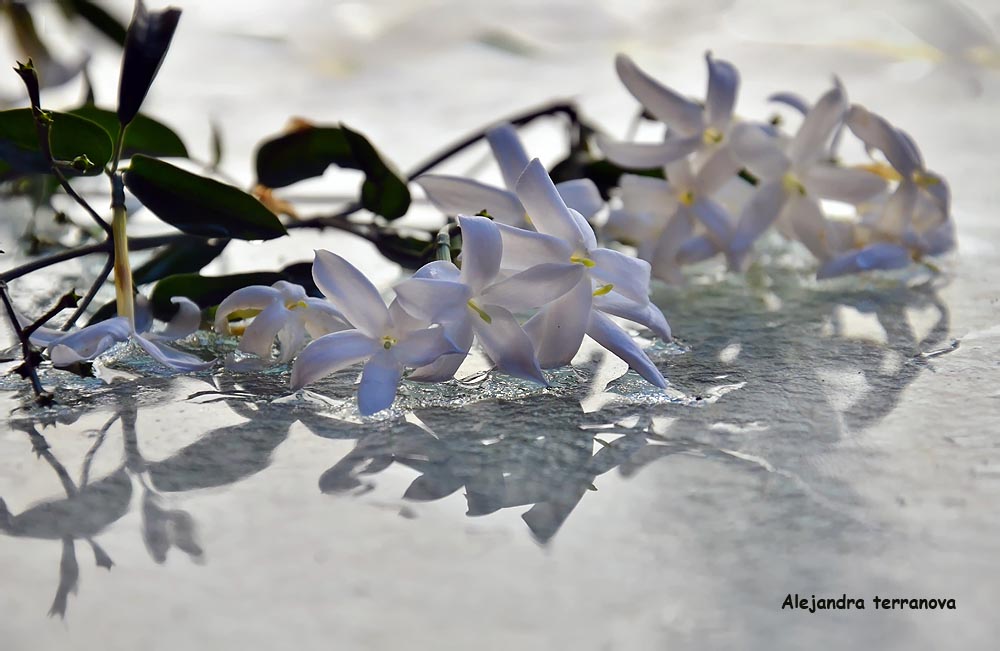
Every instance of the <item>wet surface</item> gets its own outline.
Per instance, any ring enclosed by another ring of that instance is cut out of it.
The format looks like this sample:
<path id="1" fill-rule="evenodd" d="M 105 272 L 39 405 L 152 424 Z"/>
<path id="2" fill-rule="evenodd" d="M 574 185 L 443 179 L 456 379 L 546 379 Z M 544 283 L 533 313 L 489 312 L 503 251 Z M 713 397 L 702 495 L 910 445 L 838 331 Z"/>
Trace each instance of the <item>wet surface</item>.
<path id="1" fill-rule="evenodd" d="M 726 20 L 708 25 L 714 6 L 683 18 L 692 29 L 667 45 L 602 11 L 584 11 L 577 30 L 552 25 L 530 12 L 509 25 L 531 24 L 553 43 L 530 58 L 480 45 L 481 25 L 465 9 L 463 36 L 426 46 L 410 65 L 370 58 L 366 68 L 307 87 L 316 67 L 301 71 L 301 96 L 277 98 L 233 131 L 235 161 L 257 136 L 278 129 L 283 117 L 341 93 L 347 114 L 371 107 L 363 127 L 406 163 L 429 151 L 433 136 L 448 140 L 526 103 L 497 88 L 497 73 L 519 71 L 531 98 L 583 91 L 584 106 L 616 125 L 628 120 L 611 74 L 610 53 L 631 33 L 637 54 L 664 62 L 663 78 L 701 81 L 700 52 L 707 44 L 742 67 L 748 84 L 746 113 L 774 86 L 819 92 L 831 70 L 840 72 L 853 96 L 903 123 L 923 146 L 930 165 L 953 182 L 960 251 L 936 277 L 925 270 L 818 284 L 777 254 L 742 279 L 706 272 L 684 289 L 657 287 L 654 296 L 678 337 L 677 344 L 652 343 L 651 355 L 671 386 L 655 392 L 619 361 L 588 348 L 545 389 L 485 374 L 437 387 L 405 383 L 390 418 L 360 419 L 350 403 L 356 372 L 343 372 L 298 395 L 288 395 L 286 367 L 259 374 L 220 372 L 171 377 L 125 347 L 105 362 L 97 380 L 47 370 L 43 379 L 60 393 L 60 407 L 44 411 L 30 407 L 25 386 L 4 378 L 0 395 L 6 426 L 0 429 L 0 645 L 3 649 L 360 648 L 794 649 L 839 646 L 898 649 L 994 649 L 1000 564 L 999 326 L 995 158 L 997 71 L 972 67 L 978 85 L 929 65 L 921 75 L 866 49 L 841 49 L 841 32 L 797 18 L 817 43 L 791 46 L 746 17 L 745 3 L 722 3 Z M 178 106 L 204 93 L 215 110 L 245 91 L 182 78 L 181 65 L 199 53 L 188 46 L 157 83 L 184 96 L 157 96 L 161 114 L 184 126 L 206 109 Z M 787 595 L 865 598 L 867 610 L 808 612 L 780 609 Z M 955 598 L 955 611 L 872 610 L 874 597 Z M 353 252 L 386 287 L 396 274 L 342 236 L 322 235 L 323 246 Z M 275 51 L 275 66 L 316 53 L 320 39 L 299 44 L 265 40 L 252 46 Z M 416 134 L 386 116 L 413 92 L 421 98 Z M 315 243 L 295 240 L 266 249 L 278 261 L 307 259 Z M 51 275 L 11 286 L 43 304 L 54 286 Z M 209 10 L 191 11 L 193 38 L 225 24 Z M 471 79 L 466 100 L 450 92 L 449 74 L 468 65 Z M 259 262 L 259 249 L 255 261 L 235 250 L 224 264 L 233 269 Z M 248 27 L 237 21 L 224 38 L 246 44 Z M 244 69 L 227 57 L 219 76 Z M 62 274 L 93 273 L 70 265 Z M 575 57 L 574 38 L 588 46 Z M 460 109 L 461 124 L 444 124 Z"/>

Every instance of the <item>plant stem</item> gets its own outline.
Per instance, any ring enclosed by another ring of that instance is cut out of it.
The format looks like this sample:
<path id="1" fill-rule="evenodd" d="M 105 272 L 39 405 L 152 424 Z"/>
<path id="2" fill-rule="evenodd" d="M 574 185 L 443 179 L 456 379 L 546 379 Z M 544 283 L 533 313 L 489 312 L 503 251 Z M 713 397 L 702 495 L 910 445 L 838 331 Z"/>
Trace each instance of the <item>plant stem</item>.
<path id="1" fill-rule="evenodd" d="M 127 234 L 127 214 L 124 203 L 124 184 L 120 173 L 114 172 L 112 176 L 112 182 L 113 190 L 112 194 L 114 259 L 114 277 L 115 281 L 118 315 L 126 317 L 134 324 L 134 299 L 133 282 L 129 257 L 129 250 Z"/>
<path id="2" fill-rule="evenodd" d="M 36 401 L 40 404 L 50 404 L 53 400 L 53 395 L 44 388 L 37 374 L 37 354 L 32 348 L 28 336 L 21 326 L 7 291 L 7 284 L 0 281 L 0 297 L 5 307 L 11 325 L 21 345 L 24 362 L 16 371 L 29 380 L 36 395 Z"/>

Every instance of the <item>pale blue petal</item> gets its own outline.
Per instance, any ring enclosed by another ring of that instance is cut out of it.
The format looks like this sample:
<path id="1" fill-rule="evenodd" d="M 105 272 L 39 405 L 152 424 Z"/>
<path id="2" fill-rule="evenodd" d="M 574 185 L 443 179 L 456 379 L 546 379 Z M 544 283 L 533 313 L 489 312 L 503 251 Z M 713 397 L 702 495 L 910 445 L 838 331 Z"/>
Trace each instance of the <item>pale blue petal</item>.
<path id="1" fill-rule="evenodd" d="M 887 186 L 886 182 L 877 175 L 862 169 L 839 167 L 827 164 L 817 164 L 808 169 L 801 177 L 801 181 L 811 195 L 822 198 L 857 205 L 871 199 L 885 190 Z"/>
<path id="2" fill-rule="evenodd" d="M 781 180 L 765 182 L 756 191 L 742 212 L 738 222 L 730 244 L 730 249 L 735 255 L 740 255 L 748 251 L 758 237 L 762 234 L 775 222 L 785 203 L 787 196 Z"/>
<path id="3" fill-rule="evenodd" d="M 563 200 L 569 208 L 578 212 L 587 220 L 591 219 L 604 205 L 604 201 L 597 187 L 591 179 L 574 179 L 557 184 L 556 189 Z"/>
<path id="4" fill-rule="evenodd" d="M 201 308 L 188 298 L 181 296 L 175 296 L 170 299 L 172 303 L 178 306 L 178 311 L 162 331 L 149 333 L 144 336 L 153 341 L 172 341 L 185 338 L 197 331 L 201 323 Z"/>
<path id="5" fill-rule="evenodd" d="M 410 374 L 406 379 L 422 382 L 442 382 L 452 378 L 464 362 L 473 343 L 474 337 L 468 310 L 466 310 L 461 319 L 449 323 L 444 326 L 448 337 L 461 352 L 443 355 L 433 362 L 427 365 L 419 367 Z"/>
<path id="6" fill-rule="evenodd" d="M 459 177 L 436 175 L 424 175 L 415 180 L 435 206 L 444 213 L 450 215 L 457 215 L 461 214 L 474 215 L 484 211 L 498 222 L 523 227 L 525 211 L 517 197 L 511 192 L 473 180 Z"/>
<path id="7" fill-rule="evenodd" d="M 650 265 L 647 261 L 632 257 L 611 249 L 600 248 L 589 251 L 589 257 L 595 264 L 589 271 L 590 275 L 599 283 L 612 285 L 614 290 L 630 299 L 642 302 L 648 299 L 651 270 Z"/>
<path id="8" fill-rule="evenodd" d="M 127 340 L 132 332 L 132 328 L 127 317 L 116 317 L 86 327 L 57 339 L 50 344 L 49 356 L 55 366 L 66 366 L 81 361 L 93 359 L 106 351 L 116 344 Z"/>
<path id="9" fill-rule="evenodd" d="M 612 315 L 620 317 L 644 326 L 652 331 L 656 336 L 665 341 L 670 341 L 672 337 L 671 329 L 665 317 L 660 309 L 650 301 L 639 302 L 628 299 L 615 292 L 594 298 L 594 309 Z"/>
<path id="10" fill-rule="evenodd" d="M 280 330 L 293 318 L 291 311 L 287 309 L 282 302 L 274 302 L 258 314 L 246 328 L 239 344 L 239 350 L 249 353 L 266 360 L 270 359 L 275 338 Z"/>
<path id="11" fill-rule="evenodd" d="M 505 185 L 509 190 L 513 191 L 520 176 L 529 163 L 529 159 L 517 132 L 512 125 L 505 123 L 486 131 L 486 138 L 500 168 Z"/>
<path id="12" fill-rule="evenodd" d="M 602 313 L 595 310 L 591 314 L 587 334 L 599 344 L 623 360 L 642 377 L 655 386 L 662 389 L 668 385 L 660 372 L 631 336 Z"/>
<path id="13" fill-rule="evenodd" d="M 575 248 L 585 247 L 585 234 L 559 194 L 548 173 L 538 159 L 533 159 L 518 180 L 516 188 L 518 197 L 525 208 L 530 221 L 538 232 L 560 238 Z"/>
<path id="14" fill-rule="evenodd" d="M 887 270 L 905 268 L 910 264 L 911 258 L 908 250 L 900 245 L 885 243 L 877 243 L 856 251 L 835 257 L 820 267 L 817 273 L 817 279 L 825 279 L 847 274 L 875 270 Z"/>
<path id="15" fill-rule="evenodd" d="M 191 372 L 207 369 L 213 365 L 215 361 L 205 361 L 192 355 L 178 351 L 162 343 L 151 341 L 139 334 L 134 334 L 135 341 L 154 359 L 160 363 L 180 371 Z"/>
<path id="16" fill-rule="evenodd" d="M 255 285 L 242 288 L 235 291 L 222 301 L 216 309 L 215 326 L 216 333 L 229 334 L 228 316 L 234 312 L 242 310 L 262 310 L 273 302 L 281 300 L 282 296 L 280 292 L 274 288 L 261 285 Z"/>
<path id="17" fill-rule="evenodd" d="M 471 323 L 480 344 L 485 352 L 501 371 L 513 376 L 537 382 L 544 385 L 548 385 L 536 358 L 532 342 L 511 313 L 503 308 L 495 305 L 484 306 L 492 320 L 488 323 L 481 319 L 473 317 Z"/>
<path id="18" fill-rule="evenodd" d="M 358 405 L 359 411 L 362 415 L 369 416 L 391 406 L 394 400 L 403 371 L 403 368 L 392 352 L 383 350 L 376 353 L 367 361 L 364 367 L 358 391 Z"/>
<path id="19" fill-rule="evenodd" d="M 459 222 L 462 234 L 462 249 L 460 278 L 471 290 L 476 295 L 496 277 L 500 269 L 503 248 L 502 239 L 496 224 L 486 217 L 475 217 L 459 216 Z"/>
<path id="20" fill-rule="evenodd" d="M 464 352 L 447 334 L 447 329 L 440 327 L 435 327 L 417 330 L 407 333 L 401 337 L 398 343 L 390 349 L 401 364 L 411 368 L 418 368 L 430 364 L 442 356 Z"/>
<path id="21" fill-rule="evenodd" d="M 373 338 L 381 337 L 387 330 L 390 318 L 387 308 L 378 291 L 365 275 L 340 256 L 324 250 L 316 250 L 313 268 L 313 277 L 318 287 L 330 301 L 347 319 L 357 329 Z"/>
<path id="22" fill-rule="evenodd" d="M 846 118 L 846 123 L 852 132 L 869 147 L 881 151 L 892 166 L 904 176 L 908 177 L 915 171 L 922 167 L 919 157 L 907 142 L 906 138 L 884 118 L 859 105 L 853 105 L 848 112 Z"/>
<path id="23" fill-rule="evenodd" d="M 784 175 L 791 165 L 790 160 L 782 150 L 777 139 L 767 134 L 759 125 L 748 123 L 742 123 L 733 128 L 730 141 L 734 157 L 755 175 L 764 181 L 778 179 Z"/>
<path id="24" fill-rule="evenodd" d="M 828 154 L 827 146 L 835 129 L 841 124 L 847 109 L 846 98 L 841 87 L 836 86 L 824 94 L 810 109 L 806 115 L 801 126 L 789 145 L 787 152 L 788 157 L 797 165 L 809 163 L 824 157 Z"/>
<path id="25" fill-rule="evenodd" d="M 588 323 L 593 298 L 590 280 L 585 277 L 572 289 L 564 295 L 544 308 L 527 322 L 524 327 L 534 344 L 538 360 L 542 368 L 553 368 L 568 365 L 579 349 Z"/>
<path id="26" fill-rule="evenodd" d="M 670 137 L 659 143 L 632 142 L 618 141 L 602 135 L 597 135 L 597 144 L 600 149 L 610 161 L 624 168 L 641 170 L 662 167 L 672 162 L 682 159 L 696 150 L 702 143 L 702 135 L 698 135 L 683 137 Z"/>
<path id="27" fill-rule="evenodd" d="M 630 58 L 623 54 L 619 54 L 615 61 L 616 70 L 620 80 L 641 105 L 658 120 L 665 123 L 672 129 L 685 135 L 697 134 L 699 138 L 704 127 L 702 109 L 699 105 L 661 84 L 638 67 Z"/>
<path id="28" fill-rule="evenodd" d="M 568 262 L 573 253 L 573 248 L 561 238 L 500 224 L 498 225 L 504 245 L 504 253 L 502 259 L 501 268 L 511 270 L 522 270 L 545 262 Z"/>
<path id="29" fill-rule="evenodd" d="M 545 263 L 528 268 L 486 288 L 479 296 L 483 303 L 498 305 L 515 312 L 519 312 L 543 306 L 555 300 L 577 285 L 583 276 L 584 269 L 583 265 L 568 263 Z"/>
<path id="30" fill-rule="evenodd" d="M 723 132 L 729 124 L 733 115 L 740 79 L 737 69 L 727 61 L 714 59 L 709 52 L 705 54 L 709 72 L 709 80 L 705 110 L 707 125 Z"/>
<path id="31" fill-rule="evenodd" d="M 463 283 L 446 280 L 412 277 L 396 285 L 394 289 L 399 305 L 411 315 L 428 322 L 437 322 L 446 314 L 464 306 L 473 296 L 471 289 Z"/>
<path id="32" fill-rule="evenodd" d="M 297 390 L 335 372 L 365 360 L 383 349 L 382 345 L 358 330 L 347 330 L 323 336 L 310 342 L 299 355 L 293 365 L 290 383 L 292 389 Z"/>

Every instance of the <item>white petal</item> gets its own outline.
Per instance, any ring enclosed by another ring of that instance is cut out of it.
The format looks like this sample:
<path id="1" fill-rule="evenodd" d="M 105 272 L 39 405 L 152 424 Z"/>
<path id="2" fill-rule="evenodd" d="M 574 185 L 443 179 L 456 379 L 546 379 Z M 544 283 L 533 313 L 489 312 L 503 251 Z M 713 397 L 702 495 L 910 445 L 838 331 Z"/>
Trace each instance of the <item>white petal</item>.
<path id="1" fill-rule="evenodd" d="M 443 261 L 435 260 L 424 265 L 412 275 L 416 278 L 429 278 L 443 280 L 449 280 L 458 282 L 461 274 L 459 269 L 450 261 Z"/>
<path id="2" fill-rule="evenodd" d="M 730 244 L 730 250 L 739 256 L 748 251 L 752 246 L 755 240 L 773 224 L 783 207 L 787 196 L 781 180 L 765 182 L 757 190 L 742 212 Z"/>
<path id="3" fill-rule="evenodd" d="M 803 115 L 807 114 L 810 107 L 808 101 L 800 95 L 789 92 L 781 92 L 770 95 L 767 99 L 768 102 L 773 102 L 786 105 L 794 109 Z"/>
<path id="4" fill-rule="evenodd" d="M 303 286 L 283 280 L 278 280 L 271 287 L 279 292 L 286 303 L 293 303 L 306 298 L 307 294 Z"/>
<path id="5" fill-rule="evenodd" d="M 282 299 L 281 293 L 274 288 L 261 285 L 255 285 L 242 288 L 235 291 L 220 303 L 216 311 L 215 324 L 215 330 L 220 334 L 229 334 L 228 316 L 236 311 L 249 309 L 262 310 L 273 302 Z"/>
<path id="6" fill-rule="evenodd" d="M 239 350 L 253 354 L 262 359 L 266 360 L 270 359 L 275 338 L 280 330 L 293 318 L 291 311 L 287 309 L 282 302 L 274 302 L 258 314 L 246 328 L 239 344 Z"/>
<path id="7" fill-rule="evenodd" d="M 694 264 L 709 259 L 724 249 L 716 245 L 714 241 L 706 235 L 699 235 L 684 241 L 678 249 L 676 255 L 676 260 L 680 265 Z"/>
<path id="8" fill-rule="evenodd" d="M 499 165 L 505 185 L 509 190 L 513 190 L 519 177 L 527 166 L 529 162 L 529 158 L 522 144 L 517 132 L 512 125 L 505 123 L 487 131 L 486 138 Z"/>
<path id="9" fill-rule="evenodd" d="M 526 211 L 531 222 L 539 233 L 547 234 L 562 239 L 575 248 L 584 247 L 585 234 L 556 189 L 548 173 L 538 159 L 533 159 L 518 180 L 516 188 L 517 194 Z"/>
<path id="10" fill-rule="evenodd" d="M 145 334 L 147 338 L 153 341 L 171 341 L 185 338 L 198 330 L 201 323 L 201 308 L 188 298 L 180 296 L 171 297 L 171 302 L 178 306 L 178 311 L 162 331 Z"/>
<path id="11" fill-rule="evenodd" d="M 427 278 L 418 278 L 412 277 L 395 286 L 396 299 L 401 307 L 416 318 L 432 322 L 437 322 L 446 314 L 459 308 L 465 309 L 465 303 L 472 298 L 473 294 L 467 285 L 457 282 Z"/>
<path id="12" fill-rule="evenodd" d="M 592 291 L 589 279 L 583 278 L 576 286 L 564 295 L 544 308 L 527 322 L 524 327 L 534 344 L 538 360 L 542 368 L 552 368 L 567 365 L 579 349 L 589 320 L 589 315 L 592 305 Z"/>
<path id="13" fill-rule="evenodd" d="M 714 59 L 710 53 L 705 53 L 709 71 L 709 82 L 705 108 L 707 125 L 723 131 L 731 120 L 733 113 L 740 80 L 739 73 L 733 65 L 726 61 Z"/>
<path id="14" fill-rule="evenodd" d="M 445 329 L 449 338 L 461 352 L 443 355 L 430 364 L 418 368 L 411 373 L 407 379 L 421 382 L 442 382 L 452 378 L 464 362 L 473 343 L 474 336 L 467 309 L 464 318 L 459 321 L 446 324 Z"/>
<path id="15" fill-rule="evenodd" d="M 824 164 L 819 164 L 811 167 L 801 178 L 803 184 L 809 193 L 817 197 L 857 205 L 877 195 L 886 189 L 886 182 L 877 175 L 862 169 L 847 168 Z"/>
<path id="16" fill-rule="evenodd" d="M 721 205 L 707 198 L 699 198 L 691 208 L 701 223 L 708 231 L 710 236 L 720 249 L 727 246 L 731 239 L 735 221 Z"/>
<path id="17" fill-rule="evenodd" d="M 54 341 L 49 350 L 49 356 L 55 366 L 66 366 L 80 361 L 93 359 L 109 349 L 115 344 L 128 340 L 132 330 L 129 320 L 125 317 L 116 317 L 85 327 L 78 331 L 66 335 Z"/>
<path id="18" fill-rule="evenodd" d="M 908 250 L 904 247 L 898 245 L 885 243 L 877 243 L 856 251 L 834 258 L 822 266 L 817 273 L 817 279 L 830 278 L 851 273 L 856 273 L 870 270 L 881 269 L 885 270 L 903 268 L 909 265 L 911 260 Z"/>
<path id="19" fill-rule="evenodd" d="M 139 334 L 134 334 L 135 341 L 152 357 L 160 363 L 180 371 L 189 372 L 207 369 L 213 365 L 214 361 L 205 361 L 192 355 L 178 351 L 162 343 L 151 341 Z"/>
<path id="20" fill-rule="evenodd" d="M 613 289 L 630 299 L 642 302 L 648 299 L 651 269 L 649 263 L 643 260 L 626 255 L 614 250 L 603 248 L 590 250 L 588 255 L 596 265 L 588 270 L 591 276 L 599 282 L 613 285 Z"/>
<path id="21" fill-rule="evenodd" d="M 897 238 L 901 238 L 909 231 L 918 198 L 919 190 L 918 186 L 908 179 L 900 183 L 896 190 L 887 201 L 877 223 L 877 228 L 881 233 Z"/>
<path id="22" fill-rule="evenodd" d="M 138 292 L 134 297 L 133 322 L 135 331 L 142 333 L 150 330 L 153 325 L 154 321 L 151 304 L 146 296 Z"/>
<path id="23" fill-rule="evenodd" d="M 499 222 L 522 227 L 525 222 L 524 217 L 525 211 L 517 197 L 511 192 L 470 179 L 458 177 L 438 175 L 424 175 L 415 180 L 439 210 L 450 215 L 466 214 L 473 215 L 485 210 L 491 217 Z"/>
<path id="24" fill-rule="evenodd" d="M 650 383 L 660 388 L 666 388 L 666 382 L 662 375 L 652 362 L 631 336 L 607 317 L 595 310 L 591 314 L 590 320 L 587 330 L 587 334 L 605 348 L 623 360 L 627 362 L 629 366 Z"/>
<path id="25" fill-rule="evenodd" d="M 344 316 L 331 304 L 324 299 L 310 297 L 305 299 L 306 306 L 302 315 L 304 327 L 310 336 L 315 338 L 335 332 L 347 329 L 351 327 Z"/>
<path id="26" fill-rule="evenodd" d="M 883 118 L 859 105 L 853 105 L 848 112 L 846 118 L 846 123 L 853 133 L 869 147 L 874 148 L 882 152 L 891 165 L 904 176 L 909 176 L 922 166 L 918 156 L 902 134 Z"/>
<path id="27" fill-rule="evenodd" d="M 68 333 L 55 328 L 40 326 L 32 332 L 29 341 L 34 345 L 42 348 L 46 348 L 58 340 L 68 336 Z M 22 314 L 15 311 L 15 315 L 21 327 L 26 328 L 34 322 Z"/>
<path id="28" fill-rule="evenodd" d="M 578 264 L 564 263 L 544 263 L 515 274 L 489 287 L 481 293 L 479 297 L 484 304 L 498 305 L 510 310 L 518 312 L 543 306 L 560 297 L 578 284 L 584 273 L 584 267 Z"/>
<path id="29" fill-rule="evenodd" d="M 741 166 L 736 159 L 731 147 L 723 146 L 716 150 L 701 166 L 697 171 L 693 185 L 696 196 L 712 196 L 717 192 L 728 182 L 734 179 Z"/>
<path id="30" fill-rule="evenodd" d="M 730 142 L 735 158 L 746 167 L 755 175 L 764 180 L 778 179 L 787 171 L 790 165 L 790 161 L 781 148 L 776 138 L 767 134 L 760 126 L 749 123 L 742 123 L 735 126 L 731 134 Z"/>
<path id="31" fill-rule="evenodd" d="M 305 327 L 305 313 L 302 309 L 293 311 L 289 320 L 277 333 L 279 348 L 279 355 L 277 361 L 282 364 L 289 362 L 303 347 L 306 341 L 307 334 Z"/>
<path id="32" fill-rule="evenodd" d="M 659 143 L 646 143 L 617 141 L 600 134 L 597 137 L 597 144 L 600 149 L 610 161 L 624 168 L 643 170 L 660 167 L 688 156 L 702 144 L 702 135 L 698 135 L 683 137 L 670 137 Z"/>
<path id="33" fill-rule="evenodd" d="M 318 287 L 330 301 L 347 319 L 355 328 L 376 339 L 384 334 L 389 324 L 389 313 L 377 289 L 360 271 L 340 256 L 324 250 L 316 250 L 313 268 L 313 277 Z"/>
<path id="34" fill-rule="evenodd" d="M 646 327 L 664 341 L 670 341 L 672 337 L 671 329 L 665 317 L 660 309 L 650 301 L 638 302 L 630 300 L 615 292 L 594 298 L 594 309 L 609 314 L 623 318 Z"/>
<path id="35" fill-rule="evenodd" d="M 601 210 L 605 203 L 595 183 L 589 179 L 574 179 L 557 184 L 556 188 L 566 205 L 571 209 L 576 211 L 588 220 Z"/>
<path id="36" fill-rule="evenodd" d="M 685 135 L 700 134 L 703 129 L 703 119 L 701 106 L 681 96 L 674 91 L 664 86 L 643 71 L 627 55 L 619 54 L 615 59 L 616 70 L 621 81 L 629 91 L 653 116 L 673 129 Z"/>
<path id="37" fill-rule="evenodd" d="M 553 236 L 498 224 L 504 246 L 504 253 L 501 264 L 502 269 L 521 270 L 546 262 L 568 262 L 573 253 L 573 249 L 563 240 Z"/>
<path id="38" fill-rule="evenodd" d="M 291 389 L 297 390 L 330 374 L 367 359 L 383 349 L 379 343 L 358 330 L 347 330 L 323 336 L 310 342 L 294 361 L 291 376 Z"/>
<path id="39" fill-rule="evenodd" d="M 661 234 L 652 253 L 651 268 L 651 273 L 665 282 L 676 284 L 682 282 L 683 278 L 677 266 L 676 254 L 680 246 L 694 233 L 695 218 L 690 208 L 682 205 L 671 218 L 666 227 Z"/>
<path id="40" fill-rule="evenodd" d="M 665 165 L 665 169 L 667 180 L 675 194 L 686 191 L 693 191 L 695 184 L 695 175 L 692 169 L 691 162 L 686 157 Z"/>
<path id="41" fill-rule="evenodd" d="M 444 355 L 466 352 L 459 348 L 447 335 L 447 331 L 441 327 L 421 329 L 408 333 L 395 345 L 391 349 L 396 358 L 407 367 L 416 368 L 428 365 Z"/>
<path id="42" fill-rule="evenodd" d="M 955 237 L 954 224 L 950 219 L 927 232 L 923 237 L 922 253 L 932 256 L 941 254 L 951 250 L 955 247 Z"/>
<path id="43" fill-rule="evenodd" d="M 842 121 L 846 110 L 846 99 L 841 87 L 834 87 L 823 95 L 811 108 L 804 118 L 803 122 L 788 148 L 788 156 L 796 165 L 817 160 L 827 155 L 827 145 L 834 131 Z"/>
<path id="44" fill-rule="evenodd" d="M 817 201 L 807 196 L 803 196 L 796 193 L 786 203 L 783 214 L 788 216 L 796 238 L 809 249 L 812 254 L 822 261 L 830 257 L 826 228 L 827 220 L 821 211 Z"/>
<path id="45" fill-rule="evenodd" d="M 503 248 L 501 236 L 495 223 L 484 217 L 473 217 L 459 216 L 459 222 L 462 234 L 461 282 L 469 286 L 474 294 L 479 292 L 495 278 L 499 272 Z"/>
<path id="46" fill-rule="evenodd" d="M 403 371 L 403 368 L 391 352 L 382 350 L 378 352 L 367 361 L 364 367 L 358 391 L 358 407 L 361 414 L 366 416 L 374 414 L 391 406 L 394 400 Z"/>
<path id="47" fill-rule="evenodd" d="M 674 214 L 677 202 L 670 183 L 659 178 L 629 174 L 623 174 L 619 182 L 621 199 L 624 206 L 628 211 L 666 216 Z"/>
<path id="48" fill-rule="evenodd" d="M 532 342 L 511 313 L 503 308 L 495 305 L 490 305 L 485 307 L 491 318 L 490 323 L 474 317 L 471 321 L 472 327 L 485 353 L 490 357 L 500 370 L 510 375 L 548 385 L 536 358 Z"/>

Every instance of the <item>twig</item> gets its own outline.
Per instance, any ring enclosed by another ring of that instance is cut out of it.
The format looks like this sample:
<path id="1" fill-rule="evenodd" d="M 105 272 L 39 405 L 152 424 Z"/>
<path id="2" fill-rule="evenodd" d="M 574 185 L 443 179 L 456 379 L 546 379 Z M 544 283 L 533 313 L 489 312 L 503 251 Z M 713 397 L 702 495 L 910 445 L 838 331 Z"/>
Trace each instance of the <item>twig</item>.
<path id="1" fill-rule="evenodd" d="M 20 342 L 24 361 L 17 371 L 21 375 L 30 380 L 38 403 L 42 405 L 50 404 L 53 400 L 53 395 L 44 389 L 37 374 L 37 364 L 40 358 L 33 349 L 27 336 L 21 326 L 7 291 L 6 283 L 0 281 L 0 298 L 4 304 L 12 327 Z"/>
<path id="2" fill-rule="evenodd" d="M 69 330 L 83 314 L 92 302 L 99 290 L 105 283 L 113 268 L 114 263 L 113 259 L 109 256 L 103 269 L 94 281 L 87 293 L 79 303 L 75 311 L 59 329 L 65 332 Z"/>
<path id="3" fill-rule="evenodd" d="M 50 320 L 62 311 L 77 305 L 79 298 L 75 291 L 71 291 L 63 295 L 56 304 L 31 324 L 24 329 L 24 335 L 30 339 L 32 334 Z"/>

